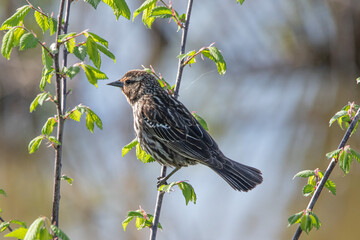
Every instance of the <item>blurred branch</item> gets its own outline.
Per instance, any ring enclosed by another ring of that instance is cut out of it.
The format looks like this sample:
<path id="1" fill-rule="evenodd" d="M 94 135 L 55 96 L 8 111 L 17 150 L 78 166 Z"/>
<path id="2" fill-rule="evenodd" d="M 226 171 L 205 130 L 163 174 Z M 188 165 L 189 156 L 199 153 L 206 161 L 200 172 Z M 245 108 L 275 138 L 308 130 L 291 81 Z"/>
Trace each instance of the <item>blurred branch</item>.
<path id="1" fill-rule="evenodd" d="M 150 240 L 155 240 L 157 232 L 162 202 L 165 192 L 161 191 L 158 191 L 156 205 L 155 204 L 154 218 L 153 223 L 150 232 Z M 185 47 L 186 43 L 187 35 L 190 19 L 193 0 L 189 0 L 188 3 L 186 15 L 185 25 L 183 29 L 182 30 L 182 37 L 180 49 L 180 54 L 184 54 L 185 52 Z M 181 80 L 183 70 L 184 66 L 183 65 L 184 59 L 180 59 L 178 65 L 178 69 L 174 93 L 174 98 L 178 98 L 178 96 Z M 165 178 L 167 168 L 164 164 L 161 169 L 161 173 L 160 178 Z"/>
<path id="2" fill-rule="evenodd" d="M 325 173 L 313 195 L 309 202 L 309 203 L 306 209 L 312 210 L 317 201 L 324 186 L 335 166 L 337 162 L 337 159 L 333 158 L 332 159 Z M 344 148 L 356 125 L 359 120 L 360 116 L 360 108 L 359 108 L 350 125 L 337 149 L 341 149 Z M 302 232 L 300 225 L 299 225 L 293 237 L 293 240 L 298 240 Z"/>

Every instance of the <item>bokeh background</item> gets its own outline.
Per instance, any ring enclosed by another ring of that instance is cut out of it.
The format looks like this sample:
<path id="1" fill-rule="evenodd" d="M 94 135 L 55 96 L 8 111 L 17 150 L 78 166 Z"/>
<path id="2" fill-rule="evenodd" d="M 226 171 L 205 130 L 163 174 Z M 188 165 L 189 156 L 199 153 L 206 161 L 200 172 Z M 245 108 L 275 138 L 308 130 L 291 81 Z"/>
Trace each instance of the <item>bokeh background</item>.
<path id="1" fill-rule="evenodd" d="M 325 154 L 336 148 L 344 133 L 338 126 L 327 127 L 330 117 L 349 101 L 359 102 L 359 89 L 354 80 L 359 77 L 360 43 L 360 2 L 355 0 L 300 0 L 246 1 L 242 7 L 234 0 L 218 1 L 194 1 L 188 39 L 187 50 L 197 49 L 215 42 L 226 60 L 228 69 L 224 76 L 219 76 L 213 63 L 199 58 L 196 64 L 185 69 L 179 98 L 191 111 L 195 111 L 207 120 L 211 133 L 225 154 L 231 158 L 263 170 L 264 183 L 249 193 L 235 192 L 219 177 L 208 168 L 201 166 L 186 168 L 176 174 L 171 180 L 189 180 L 196 190 L 198 199 L 196 205 L 190 203 L 187 207 L 179 189 L 165 196 L 161 219 L 164 230 L 158 233 L 158 240 L 202 239 L 290 239 L 297 227 L 287 227 L 287 217 L 305 208 L 309 199 L 302 197 L 301 191 L 306 180 L 292 178 L 299 170 L 319 168 L 324 171 L 328 163 Z M 62 229 L 73 239 L 148 239 L 149 230 L 137 231 L 132 223 L 124 233 L 121 224 L 128 210 L 138 209 L 139 205 L 152 214 L 156 197 L 156 177 L 161 173 L 158 163 L 144 164 L 136 160 L 134 150 L 122 159 L 120 149 L 134 138 L 131 109 L 119 89 L 104 85 L 107 81 L 100 81 L 97 88 L 89 84 L 82 72 L 78 77 L 68 82 L 72 91 L 68 98 L 68 109 L 80 103 L 90 106 L 102 118 L 104 129 L 90 134 L 84 123 L 66 122 L 64 144 L 63 173 L 75 179 L 73 185 L 62 183 L 60 223 Z M 0 196 L 3 219 L 21 219 L 29 224 L 40 215 L 51 216 L 53 151 L 44 145 L 35 154 L 29 155 L 27 149 L 28 142 L 39 134 L 47 118 L 55 114 L 52 104 L 46 103 L 30 115 L 28 106 L 39 91 L 38 85 L 41 74 L 41 52 L 38 48 L 25 52 L 13 51 L 9 62 L 0 57 L 0 185 L 7 193 L 7 198 Z M 109 6 L 101 3 L 96 11 L 83 1 L 75 1 L 72 6 L 69 31 L 81 31 L 87 28 L 109 40 L 109 47 L 117 57 L 116 64 L 106 58 L 102 58 L 102 69 L 112 81 L 118 79 L 128 70 L 151 65 L 170 82 L 175 81 L 181 33 L 173 22 L 156 21 L 151 30 L 144 28 L 140 16 L 133 22 L 121 18 L 117 22 Z M 324 224 L 319 231 L 312 231 L 310 236 L 303 235 L 302 239 L 359 239 L 358 217 L 360 212 L 360 165 L 354 162 L 348 177 L 337 167 L 331 177 L 337 186 L 337 197 L 324 190 L 314 210 Z M 0 22 L 5 20 L 26 1 L 2 0 L 0 4 Z M 34 6 L 40 6 L 46 12 L 58 12 L 58 1 L 32 0 Z M 357 132 L 349 142 L 353 148 L 360 150 L 360 138 Z M 180 12 L 185 12 L 187 2 L 183 1 L 171 1 Z M 132 12 L 140 5 L 142 1 L 127 1 Z M 41 31 L 27 16 L 26 20 L 29 27 Z M 45 42 L 51 43 L 53 38 L 44 38 Z"/>

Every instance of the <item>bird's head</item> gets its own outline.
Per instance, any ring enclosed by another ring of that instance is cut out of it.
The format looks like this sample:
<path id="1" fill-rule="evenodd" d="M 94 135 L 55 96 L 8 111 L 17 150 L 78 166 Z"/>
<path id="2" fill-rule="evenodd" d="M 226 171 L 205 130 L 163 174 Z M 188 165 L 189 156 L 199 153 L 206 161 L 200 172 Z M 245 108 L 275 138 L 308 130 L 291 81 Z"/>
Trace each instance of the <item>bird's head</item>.
<path id="1" fill-rule="evenodd" d="M 119 87 L 120 87 L 122 91 L 126 97 L 129 103 L 132 105 L 144 95 L 146 94 L 150 94 L 158 89 L 162 89 L 160 85 L 153 75 L 143 70 L 131 70 L 124 75 L 121 79 L 107 84 L 109 85 Z"/>

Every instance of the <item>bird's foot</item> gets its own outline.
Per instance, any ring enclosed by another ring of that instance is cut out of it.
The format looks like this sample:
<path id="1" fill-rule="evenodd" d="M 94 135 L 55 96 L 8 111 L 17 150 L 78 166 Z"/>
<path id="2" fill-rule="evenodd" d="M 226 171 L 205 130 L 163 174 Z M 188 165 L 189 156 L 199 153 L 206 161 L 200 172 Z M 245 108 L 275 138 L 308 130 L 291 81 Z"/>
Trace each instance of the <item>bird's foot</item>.
<path id="1" fill-rule="evenodd" d="M 167 179 L 169 178 L 165 177 L 162 177 L 160 176 L 156 179 L 158 179 L 157 184 L 157 188 L 158 188 L 163 185 L 167 185 Z"/>

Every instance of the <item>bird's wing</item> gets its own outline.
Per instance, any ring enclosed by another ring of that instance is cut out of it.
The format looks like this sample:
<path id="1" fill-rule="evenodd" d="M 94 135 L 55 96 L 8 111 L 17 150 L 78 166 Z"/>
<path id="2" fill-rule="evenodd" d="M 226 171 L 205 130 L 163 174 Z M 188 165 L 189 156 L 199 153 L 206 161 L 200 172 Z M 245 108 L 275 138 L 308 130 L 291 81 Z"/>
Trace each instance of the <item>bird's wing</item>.
<path id="1" fill-rule="evenodd" d="M 157 107 L 150 107 L 150 105 L 145 105 L 142 110 L 143 117 L 145 122 L 144 131 L 145 131 L 154 136 L 165 145 L 172 150 L 187 158 L 208 162 L 211 158 L 211 150 L 217 150 L 218 148 L 215 142 L 208 133 L 191 114 L 185 107 L 185 106 L 176 100 L 176 105 L 173 104 L 166 108 L 162 105 L 154 105 Z"/>

